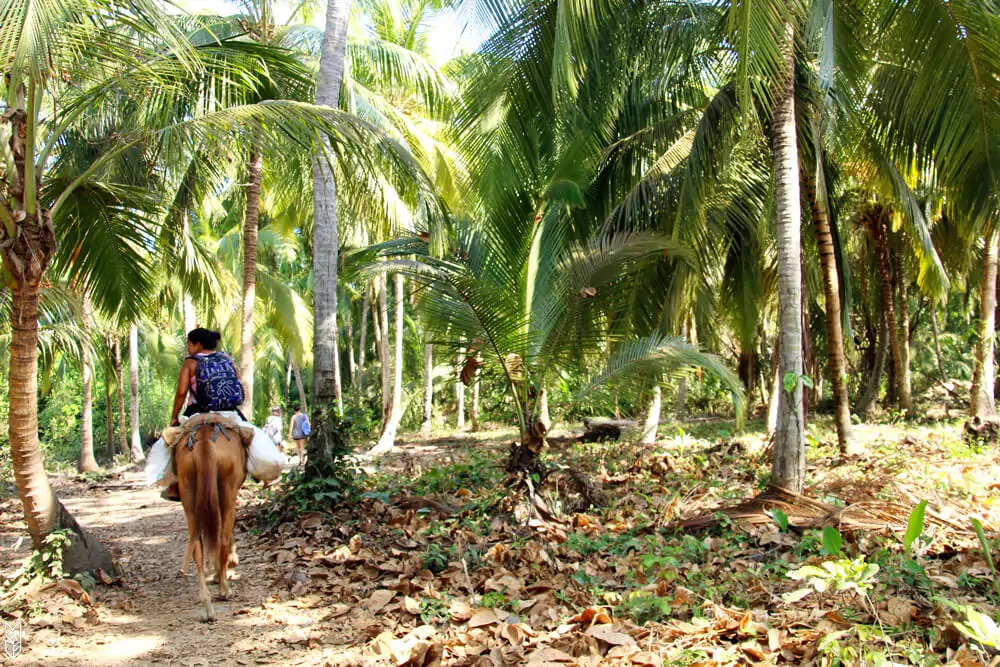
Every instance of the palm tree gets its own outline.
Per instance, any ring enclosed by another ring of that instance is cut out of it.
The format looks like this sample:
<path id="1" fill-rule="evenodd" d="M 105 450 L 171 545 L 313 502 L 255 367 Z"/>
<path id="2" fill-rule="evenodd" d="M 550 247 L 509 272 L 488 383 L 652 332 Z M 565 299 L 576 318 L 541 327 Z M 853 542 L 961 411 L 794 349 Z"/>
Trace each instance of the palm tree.
<path id="1" fill-rule="evenodd" d="M 330 448 L 340 441 L 327 432 L 331 428 L 328 414 L 335 400 L 338 412 L 342 412 L 342 403 L 338 345 L 337 314 L 337 288 L 339 240 L 336 184 L 332 171 L 326 170 L 318 160 L 314 168 L 313 277 L 314 343 L 313 390 L 314 394 L 313 415 L 314 434 L 309 442 L 308 458 L 314 470 L 322 471 L 321 462 L 331 461 L 338 452 Z M 316 97 L 317 105 L 338 108 L 344 70 L 350 0 L 328 0 L 326 16 L 326 26 L 320 58 Z"/>
<path id="2" fill-rule="evenodd" d="M 994 397 L 995 373 L 994 359 L 996 292 L 999 234 L 995 231 L 986 235 L 983 262 L 983 267 L 980 285 L 980 313 L 973 381 L 971 392 L 970 416 L 985 419 L 995 417 L 997 413 Z"/>

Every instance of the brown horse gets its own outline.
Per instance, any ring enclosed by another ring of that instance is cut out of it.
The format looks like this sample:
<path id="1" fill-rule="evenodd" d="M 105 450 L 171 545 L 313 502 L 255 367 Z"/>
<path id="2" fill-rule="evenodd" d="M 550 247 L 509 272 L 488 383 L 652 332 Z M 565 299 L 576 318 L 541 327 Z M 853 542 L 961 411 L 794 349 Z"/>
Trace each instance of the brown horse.
<path id="1" fill-rule="evenodd" d="M 203 425 L 194 433 L 193 444 L 190 436 L 183 437 L 175 446 L 175 458 L 180 494 L 187 520 L 189 537 L 185 566 L 188 554 L 194 559 L 198 572 L 203 621 L 210 622 L 216 619 L 207 585 L 205 568 L 206 558 L 214 565 L 218 575 L 220 599 L 229 600 L 232 595 L 227 576 L 228 565 L 235 550 L 233 539 L 236 497 L 246 477 L 246 452 L 239 436 L 230 429 L 216 425 Z"/>

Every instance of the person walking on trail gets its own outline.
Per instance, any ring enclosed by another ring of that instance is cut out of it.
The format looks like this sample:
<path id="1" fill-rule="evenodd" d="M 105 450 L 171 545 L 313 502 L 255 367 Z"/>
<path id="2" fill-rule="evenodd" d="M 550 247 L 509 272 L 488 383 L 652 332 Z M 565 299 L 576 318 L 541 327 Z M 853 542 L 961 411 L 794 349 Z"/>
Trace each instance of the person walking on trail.
<path id="1" fill-rule="evenodd" d="M 299 467 L 304 467 L 304 446 L 306 438 L 311 434 L 311 427 L 307 416 L 301 410 L 301 406 L 297 403 L 293 405 L 293 415 L 291 419 L 289 436 L 295 443 L 298 455 L 298 463 Z"/>
<path id="2" fill-rule="evenodd" d="M 271 408 L 271 413 L 268 417 L 265 423 L 264 430 L 271 438 L 274 442 L 276 446 L 280 446 L 282 442 L 282 436 L 283 426 L 280 407 L 275 406 Z"/>

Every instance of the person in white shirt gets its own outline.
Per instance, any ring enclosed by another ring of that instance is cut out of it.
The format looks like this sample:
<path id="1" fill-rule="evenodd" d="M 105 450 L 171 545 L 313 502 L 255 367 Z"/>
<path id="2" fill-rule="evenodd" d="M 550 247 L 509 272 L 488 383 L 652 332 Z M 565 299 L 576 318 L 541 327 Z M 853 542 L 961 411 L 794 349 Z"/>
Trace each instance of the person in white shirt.
<path id="1" fill-rule="evenodd" d="M 271 413 L 265 422 L 264 431 L 269 435 L 276 445 L 280 447 L 282 443 L 282 436 L 283 426 L 280 408 L 277 406 L 271 407 Z"/>

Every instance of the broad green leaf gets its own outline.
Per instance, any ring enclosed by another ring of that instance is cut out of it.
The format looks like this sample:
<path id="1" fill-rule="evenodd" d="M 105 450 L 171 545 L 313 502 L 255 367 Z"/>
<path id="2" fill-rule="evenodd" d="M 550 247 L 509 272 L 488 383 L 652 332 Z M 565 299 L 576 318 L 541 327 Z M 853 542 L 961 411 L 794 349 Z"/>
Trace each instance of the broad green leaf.
<path id="1" fill-rule="evenodd" d="M 789 527 L 789 520 L 786 513 L 779 509 L 775 509 L 771 511 L 771 516 L 775 523 L 783 531 L 787 531 Z"/>
<path id="2" fill-rule="evenodd" d="M 837 529 L 832 526 L 825 526 L 823 529 L 823 546 L 825 551 L 832 556 L 837 557 L 841 555 L 842 536 Z"/>
<path id="3" fill-rule="evenodd" d="M 903 539 L 904 548 L 909 551 L 912 545 L 923 532 L 924 528 L 925 511 L 927 505 L 927 501 L 923 499 L 914 509 L 910 515 L 906 532 Z"/>

